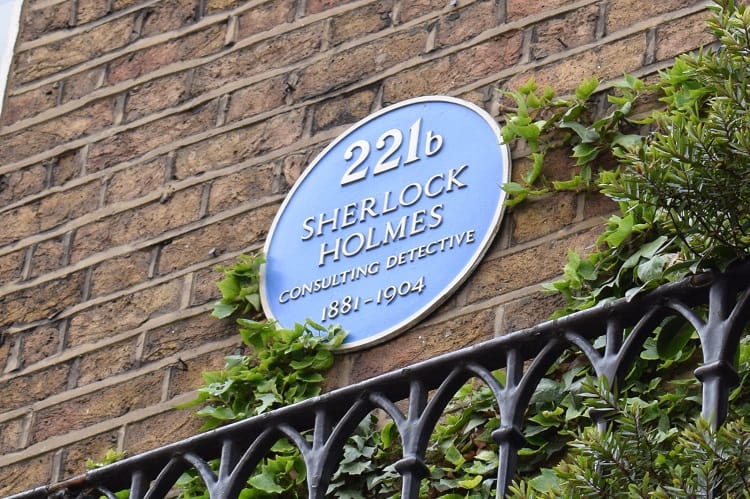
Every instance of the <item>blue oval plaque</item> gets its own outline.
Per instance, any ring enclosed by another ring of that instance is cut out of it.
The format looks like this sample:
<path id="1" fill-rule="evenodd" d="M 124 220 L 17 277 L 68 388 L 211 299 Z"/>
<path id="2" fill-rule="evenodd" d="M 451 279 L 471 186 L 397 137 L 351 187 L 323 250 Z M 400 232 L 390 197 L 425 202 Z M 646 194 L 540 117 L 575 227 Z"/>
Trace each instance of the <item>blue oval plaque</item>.
<path id="1" fill-rule="evenodd" d="M 261 296 L 266 313 L 286 328 L 309 318 L 324 325 L 339 324 L 349 333 L 342 349 L 351 349 L 382 341 L 414 324 L 445 300 L 465 279 L 486 252 L 498 229 L 506 196 L 500 186 L 509 179 L 510 166 L 508 148 L 501 143 L 499 127 L 489 114 L 471 103 L 454 98 L 439 96 L 413 99 L 386 108 L 358 122 L 321 152 L 297 181 L 276 216 L 265 245 L 266 262 L 261 273 Z"/>

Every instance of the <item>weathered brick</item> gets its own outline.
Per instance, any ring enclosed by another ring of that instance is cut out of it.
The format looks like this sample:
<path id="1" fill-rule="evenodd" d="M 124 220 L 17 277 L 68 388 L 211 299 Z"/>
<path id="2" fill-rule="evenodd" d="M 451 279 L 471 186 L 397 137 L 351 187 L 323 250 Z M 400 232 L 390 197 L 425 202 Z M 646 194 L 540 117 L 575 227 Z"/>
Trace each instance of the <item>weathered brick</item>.
<path id="1" fill-rule="evenodd" d="M 389 105 L 413 97 L 434 94 L 446 94 L 454 87 L 454 83 L 449 79 L 445 77 L 451 67 L 451 57 L 445 57 L 402 71 L 395 75 L 386 79 L 383 86 L 383 105 Z"/>
<path id="2" fill-rule="evenodd" d="M 26 416 L 22 417 L 16 418 L 0 423 L 0 454 L 5 454 L 20 450 L 22 446 L 23 431 Z"/>
<path id="3" fill-rule="evenodd" d="M 81 25 L 97 20 L 105 16 L 109 13 L 108 6 L 108 2 L 103 2 L 100 0 L 78 0 L 77 4 L 76 19 L 76 24 Z"/>
<path id="4" fill-rule="evenodd" d="M 596 217 L 608 218 L 608 216 L 617 210 L 617 205 L 613 200 L 601 194 L 595 193 L 586 193 L 584 200 L 584 216 L 586 219 Z"/>
<path id="5" fill-rule="evenodd" d="M 214 100 L 186 111 L 180 112 L 123 132 L 98 142 L 91 145 L 88 158 L 88 167 L 90 171 L 98 171 L 118 163 L 135 158 L 150 151 L 159 146 L 171 143 L 180 138 L 186 137 L 212 128 L 215 123 L 218 103 Z"/>
<path id="6" fill-rule="evenodd" d="M 492 27 L 498 25 L 498 16 L 496 10 L 496 2 L 491 0 L 483 0 L 472 4 L 464 8 L 453 10 L 441 18 L 438 24 L 438 29 L 437 46 L 442 47 L 454 45 L 463 42 Z"/>
<path id="7" fill-rule="evenodd" d="M 452 62 L 449 73 L 446 77 L 452 80 L 455 85 L 464 85 L 474 80 L 482 78 L 518 63 L 521 57 L 521 49 L 523 41 L 523 36 L 521 32 L 513 32 L 501 35 L 459 52 L 453 56 Z"/>
<path id="8" fill-rule="evenodd" d="M 588 231 L 552 241 L 551 241 L 499 258 L 484 261 L 471 276 L 465 285 L 462 293 L 466 296 L 467 304 L 498 296 L 531 285 L 542 282 L 559 274 L 567 258 L 568 250 L 582 252 L 596 240 L 599 231 Z M 534 268 L 533 274 L 528 272 L 528 268 Z"/>
<path id="9" fill-rule="evenodd" d="M 102 129 L 112 124 L 113 114 L 113 102 L 105 99 L 84 108 L 72 112 L 60 117 L 33 126 L 0 139 L 0 162 L 13 162 L 43 152 L 56 146 Z"/>
<path id="10" fill-rule="evenodd" d="M 74 240 L 70 260 L 74 263 L 97 252 L 120 245 L 147 239 L 163 232 L 198 219 L 201 193 L 199 186 L 178 192 L 163 202 L 156 201 L 128 212 L 124 212 L 78 229 Z"/>
<path id="11" fill-rule="evenodd" d="M 34 6 L 25 10 L 25 14 L 22 18 L 19 28 L 19 39 L 23 41 L 29 41 L 37 38 L 44 34 L 69 27 L 70 21 L 71 8 L 73 0 L 65 0 L 65 1 L 44 7 Z"/>
<path id="12" fill-rule="evenodd" d="M 111 51 L 124 46 L 130 42 L 135 16 L 131 15 L 116 19 L 79 34 L 45 45 L 33 48 L 19 54 L 16 59 L 14 75 L 18 83 L 26 83 L 55 73 L 92 59 Z"/>
<path id="13" fill-rule="evenodd" d="M 701 3 L 700 0 L 664 0 L 656 2 L 643 2 L 635 8 L 631 0 L 613 0 L 607 3 L 606 32 L 609 34 L 627 28 L 640 21 L 683 8 Z M 705 14 L 702 20 L 693 20 L 693 27 L 698 26 L 703 27 L 703 21 L 706 17 Z"/>
<path id="14" fill-rule="evenodd" d="M 377 91 L 377 89 L 370 87 L 324 101 L 317 105 L 314 110 L 313 131 L 316 132 L 338 126 L 347 124 L 351 124 L 367 116 L 371 111 Z"/>
<path id="15" fill-rule="evenodd" d="M 80 361 L 78 371 L 78 376 L 76 386 L 82 386 L 123 373 L 134 368 L 137 364 L 136 353 L 138 338 L 131 338 L 126 340 L 86 354 L 80 357 Z"/>
<path id="16" fill-rule="evenodd" d="M 115 430 L 101 434 L 77 442 L 63 449 L 63 460 L 61 472 L 61 479 L 67 479 L 77 475 L 83 474 L 87 471 L 86 464 L 87 460 L 98 461 L 102 459 L 108 450 L 117 448 L 118 434 Z"/>
<path id="17" fill-rule="evenodd" d="M 20 363 L 20 359 L 17 350 L 17 344 L 20 340 L 19 335 L 3 335 L 0 344 L 0 372 L 7 373 L 18 369 Z"/>
<path id="18" fill-rule="evenodd" d="M 520 18 L 527 17 L 549 11 L 565 5 L 574 3 L 577 0 L 539 0 L 535 1 L 521 0 L 507 0 L 506 7 L 507 20 L 515 20 Z"/>
<path id="19" fill-rule="evenodd" d="M 62 99 L 62 103 L 66 103 L 87 96 L 97 89 L 101 87 L 105 81 L 107 69 L 106 65 L 102 65 L 97 67 L 77 72 L 63 80 Z"/>
<path id="20" fill-rule="evenodd" d="M 65 241 L 65 235 L 38 243 L 33 247 L 30 277 L 34 278 L 51 271 L 56 270 L 63 266 L 67 262 L 67 257 Z"/>
<path id="21" fill-rule="evenodd" d="M 205 14 L 208 15 L 218 12 L 232 9 L 245 3 L 246 3 L 246 0 L 206 0 L 205 5 Z"/>
<path id="22" fill-rule="evenodd" d="M 4 205 L 22 198 L 42 191 L 45 187 L 46 175 L 46 167 L 40 164 L 36 164 L 28 167 L 10 172 L 0 176 L 0 205 Z"/>
<path id="23" fill-rule="evenodd" d="M 31 431 L 31 443 L 41 442 L 51 437 L 89 426 L 102 421 L 124 415 L 133 410 L 149 406 L 159 402 L 161 395 L 161 386 L 164 373 L 160 372 L 153 372 L 128 381 L 124 381 L 113 386 L 60 403 L 37 412 Z"/>
<path id="24" fill-rule="evenodd" d="M 38 206 L 35 204 L 30 205 L 25 205 L 15 209 L 5 212 L 6 218 L 4 226 L 4 230 L 0 233 L 0 246 L 7 244 L 12 243 L 36 233 L 39 231 L 39 221 L 37 217 Z"/>
<path id="25" fill-rule="evenodd" d="M 176 106 L 186 100 L 188 93 L 188 72 L 183 72 L 166 76 L 135 87 L 128 91 L 125 113 L 125 122 L 130 122 L 161 110 Z"/>
<path id="26" fill-rule="evenodd" d="M 175 364 L 172 369 L 172 374 L 168 397 L 173 398 L 178 395 L 194 391 L 197 388 L 205 384 L 203 376 L 203 372 L 223 369 L 225 357 L 230 354 L 236 354 L 242 351 L 241 343 L 238 339 L 238 346 L 234 348 L 226 348 L 222 351 L 214 351 L 189 359 L 182 359 L 182 362 Z"/>
<path id="27" fill-rule="evenodd" d="M 18 493 L 44 483 L 51 483 L 51 478 L 53 453 L 49 452 L 29 459 L 0 468 L 0 493 L 4 496 L 8 496 L 14 493 Z"/>
<path id="28" fill-rule="evenodd" d="M 306 7 L 307 7 L 306 14 L 314 14 L 319 13 L 325 10 L 347 3 L 347 0 L 308 0 Z"/>
<path id="29" fill-rule="evenodd" d="M 499 326 L 498 334 L 505 334 L 533 326 L 549 319 L 553 312 L 563 307 L 565 303 L 564 297 L 559 294 L 547 294 L 541 291 L 534 294 L 508 303 L 503 306 L 503 312 L 501 324 Z"/>
<path id="30" fill-rule="evenodd" d="M 442 323 L 412 329 L 388 342 L 363 352 L 352 355 L 350 382 L 354 383 L 402 367 L 445 353 L 491 338 L 493 333 L 494 311 L 489 309 L 460 316 Z"/>
<path id="31" fill-rule="evenodd" d="M 309 149 L 303 153 L 294 153 L 287 156 L 283 159 L 282 166 L 282 178 L 283 182 L 280 186 L 280 192 L 287 192 L 313 160 L 322 150 L 324 146 L 322 145 L 317 147 Z"/>
<path id="32" fill-rule="evenodd" d="M 67 221 L 74 219 L 82 215 L 97 209 L 99 204 L 99 199 L 101 195 L 101 183 L 97 180 L 74 188 L 52 194 L 41 199 L 37 215 L 41 230 L 47 230 Z"/>
<path id="33" fill-rule="evenodd" d="M 579 46 L 594 41 L 596 34 L 596 20 L 599 14 L 599 5 L 589 5 L 560 17 L 550 20 L 534 27 L 534 41 L 531 48 L 532 59 L 541 59 L 566 49 Z"/>
<path id="34" fill-rule="evenodd" d="M 190 305 L 193 306 L 215 301 L 222 297 L 216 285 L 220 279 L 220 275 L 214 268 L 208 268 L 199 270 L 193 274 L 193 284 L 192 295 Z M 2 355 L 0 355 L 0 359 L 3 359 Z"/>
<path id="35" fill-rule="evenodd" d="M 491 103 L 493 99 L 497 94 L 497 87 L 494 83 L 483 88 L 474 89 L 461 93 L 457 97 L 472 103 L 492 114 L 491 107 Z"/>
<path id="36" fill-rule="evenodd" d="M 84 310 L 71 318 L 68 334 L 68 346 L 76 346 L 97 341 L 118 332 L 130 330 L 156 317 L 178 309 L 182 284 L 180 280 L 175 280 L 150 288 L 135 292 Z"/>
<path id="37" fill-rule="evenodd" d="M 60 83 L 54 82 L 28 91 L 21 94 L 8 96 L 6 103 L 3 107 L 3 125 L 9 125 L 16 122 L 36 115 L 57 105 Z"/>
<path id="38" fill-rule="evenodd" d="M 301 138 L 303 127 L 304 110 L 295 110 L 284 114 L 275 116 L 267 120 L 223 133 L 179 150 L 176 157 L 175 166 L 175 177 L 180 179 L 199 174 L 210 169 L 214 169 L 231 164 L 235 164 L 259 156 L 276 149 L 293 144 Z"/>
<path id="39" fill-rule="evenodd" d="M 82 293 L 83 279 L 82 271 L 52 281 L 46 282 L 34 288 L 23 289 L 4 296 L 0 297 L 0 310 L 4 311 L 0 319 L 0 327 L 15 323 L 24 324 L 47 318 L 58 314 L 70 306 L 78 302 Z"/>
<path id="40" fill-rule="evenodd" d="M 26 255 L 26 250 L 20 250 L 1 256 L 0 257 L 0 285 L 16 281 L 20 279 Z"/>
<path id="41" fill-rule="evenodd" d="M 145 3 L 144 0 L 112 0 L 112 11 L 115 12 L 132 6 L 141 3 Z"/>
<path id="42" fill-rule="evenodd" d="M 335 54 L 311 65 L 301 71 L 300 81 L 294 93 L 295 98 L 303 99 L 318 95 L 354 82 L 393 66 L 410 58 L 420 56 L 424 51 L 427 35 L 426 26 L 419 26 L 407 31 Z"/>
<path id="43" fill-rule="evenodd" d="M 188 352 L 192 349 L 205 344 L 234 336 L 239 337 L 235 325 L 230 321 L 221 321 L 211 317 L 207 313 L 149 331 L 146 335 L 143 351 L 143 362 L 152 362 L 184 352 Z"/>
<path id="44" fill-rule="evenodd" d="M 378 32 L 391 26 L 392 22 L 391 16 L 394 4 L 394 0 L 381 0 L 334 17 L 332 19 L 330 38 L 331 45 L 337 45 L 341 43 L 355 39 L 370 33 Z"/>
<path id="45" fill-rule="evenodd" d="M 81 175 L 84 168 L 85 158 L 85 154 L 83 149 L 77 149 L 64 152 L 47 163 L 50 170 L 50 186 L 59 186 Z"/>
<path id="46" fill-rule="evenodd" d="M 414 0 L 407 2 L 402 2 L 399 14 L 399 21 L 403 23 L 435 11 L 440 11 L 444 9 L 448 3 L 443 0 Z"/>
<path id="47" fill-rule="evenodd" d="M 111 204 L 138 198 L 159 189 L 164 185 L 167 174 L 167 164 L 168 160 L 166 156 L 161 156 L 153 160 L 145 163 L 140 163 L 134 166 L 124 169 L 112 174 L 107 183 L 107 188 L 105 202 L 107 204 Z"/>
<path id="48" fill-rule="evenodd" d="M 511 218 L 513 224 L 512 241 L 515 244 L 532 240 L 551 233 L 573 222 L 576 216 L 577 194 L 570 192 L 549 194 L 540 200 L 526 202 L 514 207 Z"/>
<path id="49" fill-rule="evenodd" d="M 60 322 L 50 324 L 46 324 L 21 333 L 21 346 L 20 361 L 22 366 L 26 367 L 42 361 L 58 353 L 61 349 L 61 343 Z"/>
<path id="50" fill-rule="evenodd" d="M 208 26 L 207 28 L 180 38 L 125 55 L 111 62 L 107 75 L 107 82 L 111 85 L 141 76 L 157 70 L 172 63 L 188 60 L 205 56 L 216 52 L 223 47 L 226 27 L 224 23 Z"/>
<path id="51" fill-rule="evenodd" d="M 533 76 L 539 86 L 549 85 L 562 95 L 572 91 L 579 85 L 582 80 L 596 76 L 601 80 L 621 77 L 626 73 L 631 73 L 642 65 L 646 49 L 646 36 L 642 32 L 628 38 L 581 53 L 569 58 L 537 69 Z M 529 78 L 530 74 L 524 73 L 511 78 L 504 86 L 508 88 L 517 88 Z"/>
<path id="52" fill-rule="evenodd" d="M 262 163 L 264 164 L 251 166 L 237 173 L 214 180 L 211 187 L 208 210 L 208 214 L 214 214 L 246 202 L 273 194 L 274 178 L 274 165 L 270 163 Z"/>
<path id="53" fill-rule="evenodd" d="M 288 81 L 288 76 L 281 76 L 274 78 L 268 79 L 244 88 L 238 90 L 232 93 L 226 118 L 226 122 L 233 122 L 281 107 L 285 104 L 285 100 L 288 94 L 293 91 Z"/>
<path id="54" fill-rule="evenodd" d="M 152 257 L 152 249 L 146 249 L 106 260 L 94 267 L 91 282 L 91 297 L 102 296 L 128 287 L 147 280 Z"/>
<path id="55" fill-rule="evenodd" d="M 674 21 L 666 25 L 660 26 L 657 30 L 657 49 L 656 58 L 660 61 L 674 57 L 689 50 L 694 50 L 703 45 L 708 44 L 714 41 L 714 36 L 706 30 L 704 22 L 708 15 L 702 12 L 685 18 Z"/>
<path id="56" fill-rule="evenodd" d="M 192 87 L 193 94 L 196 95 L 221 86 L 231 82 L 275 68 L 281 67 L 301 61 L 318 52 L 321 44 L 321 38 L 323 30 L 320 22 L 315 24 L 273 37 L 232 52 L 223 57 L 209 63 L 196 69 Z"/>
<path id="57" fill-rule="evenodd" d="M 42 400 L 52 395 L 63 392 L 66 387 L 69 368 L 68 364 L 58 364 L 48 368 L 10 379 L 0 383 L 3 394 L 3 411 L 9 411 Z"/>
<path id="58" fill-rule="evenodd" d="M 238 16 L 239 25 L 238 32 L 238 37 L 241 39 L 263 32 L 291 21 L 293 18 L 295 5 L 292 0 L 273 0 L 254 7 Z M 210 5 L 206 7 L 209 9 L 216 7 Z"/>
<path id="59" fill-rule="evenodd" d="M 119 291 L 128 287 L 147 280 L 153 252 L 150 248 L 106 260 L 95 267 L 92 272 L 91 283 L 91 297 L 96 297 Z"/>
<path id="60" fill-rule="evenodd" d="M 194 409 L 182 410 L 178 409 L 156 415 L 144 420 L 126 425 L 123 449 L 130 456 L 163 446 L 163 435 L 170 435 L 170 440 L 174 442 L 198 434 L 201 424 L 201 420 L 193 415 Z"/>
<path id="61" fill-rule="evenodd" d="M 521 51 L 522 35 L 517 32 L 497 37 L 450 56 L 404 71 L 385 80 L 383 94 L 384 104 L 391 104 L 407 98 L 428 94 L 445 93 L 476 79 L 485 77 L 512 65 L 520 59 Z"/>
<path id="62" fill-rule="evenodd" d="M 174 240 L 162 248 L 159 263 L 159 274 L 165 274 L 192 264 L 212 258 L 214 253 L 221 254 L 225 252 L 240 249 L 254 242 L 262 241 L 267 232 L 277 208 L 273 205 L 235 216 L 229 219 L 206 226 Z"/>
<path id="63" fill-rule="evenodd" d="M 197 4 L 194 0 L 164 0 L 151 6 L 146 9 L 145 20 L 142 27 L 141 36 L 145 38 L 177 29 L 195 21 Z"/>

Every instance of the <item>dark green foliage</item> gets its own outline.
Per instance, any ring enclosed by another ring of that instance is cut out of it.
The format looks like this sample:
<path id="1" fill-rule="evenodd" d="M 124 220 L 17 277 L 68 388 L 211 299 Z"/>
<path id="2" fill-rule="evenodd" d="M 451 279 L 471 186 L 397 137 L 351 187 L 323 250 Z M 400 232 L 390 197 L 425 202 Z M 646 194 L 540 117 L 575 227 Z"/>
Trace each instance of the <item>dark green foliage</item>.
<path id="1" fill-rule="evenodd" d="M 213 304 L 212 316 L 221 319 L 227 318 L 233 315 L 244 317 L 261 312 L 261 304 L 259 290 L 260 283 L 259 270 L 265 259 L 260 255 L 240 255 L 234 265 L 227 267 L 217 267 L 219 271 L 223 272 L 225 277 L 217 285 L 222 294 L 222 299 Z"/>
<path id="2" fill-rule="evenodd" d="M 743 418 L 735 419 L 714 432 L 705 420 L 674 425 L 665 420 L 663 402 L 658 400 L 646 402 L 639 397 L 615 397 L 604 382 L 586 384 L 587 407 L 596 409 L 607 416 L 608 423 L 604 432 L 590 426 L 578 432 L 564 461 L 551 470 L 546 470 L 538 477 L 527 482 L 515 483 L 511 489 L 512 496 L 525 498 L 550 497 L 575 498 L 594 497 L 631 498 L 652 497 L 665 499 L 675 497 L 698 498 L 717 491 L 722 497 L 750 497 L 750 429 Z"/>
<path id="3" fill-rule="evenodd" d="M 593 252 L 585 258 L 572 253 L 564 270 L 564 278 L 547 286 L 552 291 L 564 294 L 569 305 L 557 315 L 584 309 L 612 298 L 627 297 L 696 272 L 712 269 L 725 270 L 730 264 L 747 256 L 750 243 L 750 122 L 748 115 L 750 48 L 748 40 L 750 14 L 744 5 L 737 5 L 731 0 L 724 0 L 710 6 L 714 16 L 708 24 L 720 43 L 716 48 L 678 57 L 672 67 L 660 73 L 659 81 L 651 86 L 627 75 L 607 98 L 611 108 L 604 118 L 597 118 L 590 100 L 597 81 L 584 82 L 570 99 L 557 99 L 549 88 L 539 94 L 533 82 L 509 93 L 518 103 L 517 111 L 508 115 L 503 132 L 504 140 L 523 139 L 530 147 L 533 166 L 525 177 L 526 185 L 510 184 L 505 189 L 513 195 L 511 204 L 548 189 L 595 189 L 614 200 L 622 213 L 611 217 Z M 570 147 L 579 169 L 569 181 L 548 184 L 544 179 L 544 153 L 546 148 L 562 144 Z M 658 94 L 664 106 L 636 119 L 630 115 L 644 96 Z M 600 168 L 601 153 L 610 152 L 617 160 L 614 169 Z M 639 126 L 648 126 L 646 133 L 639 133 Z"/>
<path id="4" fill-rule="evenodd" d="M 292 329 L 278 329 L 273 322 L 257 322 L 246 319 L 236 319 L 240 327 L 239 332 L 245 344 L 252 347 L 250 354 L 227 356 L 224 370 L 203 373 L 206 384 L 199 388 L 197 398 L 183 407 L 203 406 L 196 414 L 205 419 L 204 430 L 213 428 L 225 423 L 264 413 L 275 408 L 301 401 L 319 394 L 324 379 L 322 374 L 334 364 L 332 349 L 341 344 L 346 334 L 335 325 L 327 329 L 310 321 L 297 325 Z"/>

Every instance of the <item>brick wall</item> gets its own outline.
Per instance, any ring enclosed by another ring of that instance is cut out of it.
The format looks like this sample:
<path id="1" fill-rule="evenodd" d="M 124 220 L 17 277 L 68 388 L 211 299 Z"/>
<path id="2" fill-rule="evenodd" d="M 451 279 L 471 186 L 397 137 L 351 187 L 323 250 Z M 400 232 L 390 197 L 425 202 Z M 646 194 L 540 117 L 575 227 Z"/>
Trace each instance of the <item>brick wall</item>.
<path id="1" fill-rule="evenodd" d="M 606 81 L 628 72 L 646 76 L 667 65 L 672 57 L 710 40 L 704 31 L 705 2 L 692 0 L 354 0 L 26 0 L 0 128 L 0 493 L 5 494 L 79 474 L 87 457 L 100 457 L 108 447 L 135 453 L 192 435 L 199 426 L 188 411 L 174 410 L 175 404 L 189 400 L 203 370 L 216 368 L 239 345 L 232 326 L 206 317 L 210 302 L 217 297 L 215 265 L 232 261 L 238 253 L 260 249 L 272 219 L 287 190 L 315 154 L 353 122 L 390 103 L 419 95 L 446 94 L 465 98 L 499 116 L 497 88 L 515 86 L 532 76 L 565 92 L 593 74 Z M 539 293 L 538 283 L 558 275 L 569 248 L 581 250 L 591 243 L 609 206 L 596 197 L 564 193 L 508 211 L 494 246 L 464 287 L 421 324 L 384 345 L 340 357 L 330 385 L 346 384 L 541 321 L 554 308 L 557 300 Z M 553 162 L 562 177 L 569 161 L 561 154 Z M 515 177 L 524 169 L 524 161 L 515 161 Z"/>

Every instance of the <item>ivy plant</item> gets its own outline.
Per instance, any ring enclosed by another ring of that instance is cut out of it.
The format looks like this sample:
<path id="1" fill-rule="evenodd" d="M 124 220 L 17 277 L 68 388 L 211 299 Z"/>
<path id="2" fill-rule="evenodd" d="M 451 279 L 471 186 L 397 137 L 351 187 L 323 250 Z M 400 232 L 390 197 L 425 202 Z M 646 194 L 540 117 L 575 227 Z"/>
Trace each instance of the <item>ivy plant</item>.
<path id="1" fill-rule="evenodd" d="M 223 370 L 202 373 L 206 384 L 198 389 L 198 397 L 181 407 L 203 406 L 196 414 L 205 420 L 202 430 L 214 428 L 222 424 L 261 414 L 273 409 L 301 401 L 319 394 L 324 380 L 323 373 L 333 365 L 333 354 L 331 350 L 342 343 L 345 334 L 337 325 L 325 328 L 311 321 L 296 325 L 291 329 L 280 329 L 272 322 L 260 322 L 238 318 L 239 333 L 244 343 L 252 348 L 250 354 L 226 356 Z"/>
<path id="2" fill-rule="evenodd" d="M 213 304 L 211 315 L 216 318 L 223 319 L 233 316 L 246 316 L 261 313 L 260 286 L 260 267 L 265 261 L 261 254 L 240 255 L 232 266 L 216 268 L 224 274 L 224 278 L 218 282 L 217 286 L 221 292 L 222 298 Z"/>
<path id="3" fill-rule="evenodd" d="M 750 162 L 750 120 L 747 113 L 748 89 L 746 69 L 750 61 L 747 35 L 750 18 L 746 7 L 731 0 L 724 0 L 711 5 L 712 17 L 708 24 L 719 42 L 717 47 L 678 57 L 672 67 L 659 73 L 657 82 L 649 84 L 627 75 L 607 97 L 610 108 L 605 116 L 597 119 L 592 99 L 597 80 L 584 81 L 571 98 L 560 99 L 549 89 L 539 90 L 532 81 L 513 92 L 505 92 L 517 102 L 517 109 L 508 115 L 502 131 L 505 141 L 522 140 L 529 145 L 533 165 L 524 176 L 524 184 L 512 183 L 505 186 L 513 204 L 548 189 L 594 189 L 612 199 L 621 212 L 610 217 L 593 253 L 586 256 L 571 253 L 562 279 L 547 286 L 549 290 L 564 294 L 569 304 L 558 315 L 590 307 L 612 298 L 631 296 L 686 275 L 712 269 L 726 270 L 733 262 L 746 258 L 750 244 Z M 544 180 L 544 153 L 550 146 L 570 146 L 578 168 L 569 181 L 548 184 Z M 661 107 L 633 118 L 633 110 L 656 94 Z M 614 168 L 599 168 L 602 153 L 611 153 L 616 161 Z M 638 127 L 648 127 L 641 134 Z"/>

